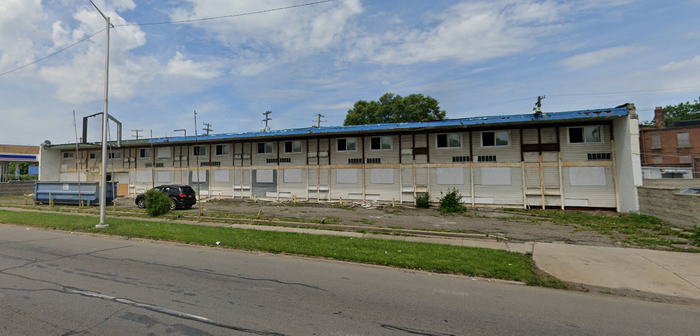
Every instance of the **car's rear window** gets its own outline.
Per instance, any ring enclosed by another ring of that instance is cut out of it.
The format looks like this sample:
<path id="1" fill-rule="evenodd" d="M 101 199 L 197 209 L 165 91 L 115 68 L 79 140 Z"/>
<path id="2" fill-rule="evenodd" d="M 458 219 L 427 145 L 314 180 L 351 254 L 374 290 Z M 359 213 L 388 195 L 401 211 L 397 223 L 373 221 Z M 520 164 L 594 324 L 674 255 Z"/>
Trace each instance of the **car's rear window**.
<path id="1" fill-rule="evenodd" d="M 193 194 L 195 193 L 193 189 L 192 188 L 188 186 L 183 186 L 185 187 L 180 187 L 182 193 L 189 194 Z"/>

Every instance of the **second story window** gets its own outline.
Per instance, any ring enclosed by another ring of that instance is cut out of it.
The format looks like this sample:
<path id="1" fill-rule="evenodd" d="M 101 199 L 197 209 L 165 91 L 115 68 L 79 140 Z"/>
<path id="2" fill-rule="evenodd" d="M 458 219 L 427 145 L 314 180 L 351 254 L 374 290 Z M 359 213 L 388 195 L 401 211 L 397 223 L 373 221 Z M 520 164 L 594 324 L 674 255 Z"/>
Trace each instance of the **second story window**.
<path id="1" fill-rule="evenodd" d="M 63 158 L 66 159 L 72 158 L 74 157 L 74 153 L 72 152 L 64 152 L 63 154 Z"/>
<path id="2" fill-rule="evenodd" d="M 270 142 L 267 142 L 263 143 L 258 143 L 257 146 L 257 153 L 260 154 L 265 154 L 272 153 L 273 151 L 273 144 Z"/>
<path id="3" fill-rule="evenodd" d="M 481 132 L 482 138 L 482 147 L 492 147 L 509 146 L 509 131 L 489 131 L 487 132 Z"/>
<path id="4" fill-rule="evenodd" d="M 450 147 L 456 148 L 461 147 L 461 138 L 460 134 L 456 133 L 450 133 L 446 134 L 437 134 L 436 139 L 436 144 L 437 148 L 452 148 Z"/>
<path id="5" fill-rule="evenodd" d="M 302 148 L 301 141 L 288 141 L 284 142 L 284 152 L 287 153 L 300 153 L 302 152 Z"/>
<path id="6" fill-rule="evenodd" d="M 215 154 L 218 155 L 228 155 L 229 153 L 229 146 L 227 145 L 216 145 L 215 150 Z"/>
<path id="7" fill-rule="evenodd" d="M 196 156 L 205 156 L 207 153 L 206 147 L 204 146 L 194 146 L 193 149 L 193 155 Z"/>
<path id="8" fill-rule="evenodd" d="M 686 132 L 676 133 L 677 141 L 677 147 L 690 147 L 690 140 L 689 133 Z"/>
<path id="9" fill-rule="evenodd" d="M 571 127 L 568 129 L 569 135 L 569 143 L 602 143 L 601 130 L 601 126 L 585 126 L 583 127 Z"/>
<path id="10" fill-rule="evenodd" d="M 661 144 L 661 135 L 657 134 L 651 136 L 651 148 L 654 149 L 659 149 L 662 147 Z"/>
<path id="11" fill-rule="evenodd" d="M 150 149 L 142 148 L 143 149 L 139 149 L 139 156 L 140 158 L 144 158 L 151 157 L 151 151 Z"/>
<path id="12" fill-rule="evenodd" d="M 391 136 L 382 136 L 380 137 L 373 137 L 370 139 L 371 143 L 370 144 L 370 148 L 373 150 L 392 150 L 393 140 Z"/>
<path id="13" fill-rule="evenodd" d="M 344 151 L 355 151 L 357 147 L 357 143 L 355 138 L 343 138 L 337 140 L 337 151 L 341 152 Z"/>
<path id="14" fill-rule="evenodd" d="M 109 159 L 117 159 L 121 158 L 121 153 L 119 152 L 109 152 L 108 155 Z"/>

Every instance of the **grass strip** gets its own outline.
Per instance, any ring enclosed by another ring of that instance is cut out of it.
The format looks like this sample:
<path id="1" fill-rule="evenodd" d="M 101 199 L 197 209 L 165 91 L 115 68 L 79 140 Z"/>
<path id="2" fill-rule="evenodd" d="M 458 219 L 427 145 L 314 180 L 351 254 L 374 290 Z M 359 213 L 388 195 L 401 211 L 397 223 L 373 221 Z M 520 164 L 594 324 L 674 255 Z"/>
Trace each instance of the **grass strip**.
<path id="1" fill-rule="evenodd" d="M 87 232 L 189 243 L 216 247 L 217 240 L 223 246 L 239 249 L 320 257 L 430 271 L 520 281 L 527 284 L 562 288 L 563 284 L 558 280 L 537 270 L 530 255 L 498 250 L 412 242 L 279 232 L 162 222 L 141 221 L 118 218 L 111 218 L 107 229 L 98 229 L 94 228 L 96 217 L 59 214 L 31 213 L 0 210 L 0 223 L 16 224 L 72 231 Z"/>

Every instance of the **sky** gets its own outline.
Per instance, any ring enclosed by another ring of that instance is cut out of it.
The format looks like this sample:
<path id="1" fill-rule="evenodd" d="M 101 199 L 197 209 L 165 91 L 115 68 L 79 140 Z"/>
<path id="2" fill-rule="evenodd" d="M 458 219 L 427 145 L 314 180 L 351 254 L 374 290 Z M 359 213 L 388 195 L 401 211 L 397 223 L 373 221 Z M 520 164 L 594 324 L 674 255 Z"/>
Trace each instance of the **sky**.
<path id="1" fill-rule="evenodd" d="M 166 22 L 238 14 L 301 4 L 312 0 L 94 0 L 116 26 L 111 32 L 109 113 L 124 123 L 124 139 L 133 138 L 132 128 L 157 137 L 179 135 L 172 130 L 185 128 L 189 136 L 194 133 L 193 110 L 198 111 L 198 132 L 202 133 L 202 122 L 211 122 L 214 134 L 261 130 L 264 111 L 271 110 L 271 129 L 309 127 L 318 112 L 326 116 L 323 125 L 341 125 L 348 109 L 358 100 L 375 100 L 388 91 L 401 95 L 420 93 L 436 98 L 449 118 L 530 113 L 538 95 L 545 95 L 544 112 L 610 107 L 635 102 L 642 120 L 652 119 L 653 108 L 700 98 L 700 0 L 647 1 L 639 0 L 504 0 L 482 1 L 438 0 L 338 0 L 279 11 L 178 24 L 142 25 L 138 23 Z M 103 19 L 87 0 L 1 0 L 0 5 L 0 143 L 29 144 L 75 142 L 74 110 L 78 119 L 103 110 L 105 32 Z M 3 75 L 96 33 L 94 37 L 30 66 Z M 92 118 L 88 138 L 92 141 L 99 139 L 99 119 Z"/>

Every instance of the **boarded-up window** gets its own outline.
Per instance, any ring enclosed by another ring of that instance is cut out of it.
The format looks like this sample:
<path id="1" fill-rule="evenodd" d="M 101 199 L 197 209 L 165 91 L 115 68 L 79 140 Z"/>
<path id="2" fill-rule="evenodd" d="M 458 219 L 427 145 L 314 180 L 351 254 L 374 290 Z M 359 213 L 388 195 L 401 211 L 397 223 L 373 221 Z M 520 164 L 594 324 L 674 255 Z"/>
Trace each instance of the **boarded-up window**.
<path id="1" fill-rule="evenodd" d="M 438 185 L 464 185 L 464 168 L 436 168 L 437 182 Z"/>
<path id="2" fill-rule="evenodd" d="M 359 170 L 357 169 L 337 169 L 336 172 L 336 183 L 341 184 L 357 184 L 359 180 L 358 176 L 359 174 Z"/>
<path id="3" fill-rule="evenodd" d="M 569 167 L 569 182 L 571 186 L 603 186 L 607 185 L 606 175 L 604 167 Z"/>
<path id="4" fill-rule="evenodd" d="M 663 162 L 663 157 L 661 156 L 654 156 L 653 159 L 653 163 L 656 164 L 662 164 Z"/>
<path id="5" fill-rule="evenodd" d="M 284 182 L 287 183 L 300 183 L 303 181 L 302 176 L 302 170 L 300 169 L 285 169 L 284 171 L 283 169 L 283 174 Z"/>
<path id="6" fill-rule="evenodd" d="M 651 136 L 651 148 L 654 149 L 660 149 L 661 147 L 661 136 L 657 134 Z"/>
<path id="7" fill-rule="evenodd" d="M 190 172 L 191 179 L 192 183 L 197 183 L 206 182 L 207 180 L 207 171 L 205 170 L 195 170 Z"/>
<path id="8" fill-rule="evenodd" d="M 680 156 L 679 158 L 679 162 L 685 164 L 687 164 L 692 163 L 692 159 L 691 156 L 686 155 L 684 156 Z"/>
<path id="9" fill-rule="evenodd" d="M 681 132 L 683 133 L 678 133 L 676 134 L 677 138 L 678 147 L 690 147 L 690 142 L 689 133 L 685 132 Z"/>
<path id="10" fill-rule="evenodd" d="M 171 148 L 169 147 L 160 147 L 162 148 L 157 148 L 157 158 L 170 158 L 171 156 Z"/>
<path id="11" fill-rule="evenodd" d="M 136 171 L 136 182 L 141 182 L 150 183 L 152 180 L 152 172 L 149 170 L 138 170 L 140 171 Z"/>
<path id="12" fill-rule="evenodd" d="M 274 181 L 274 172 L 275 171 L 267 169 L 269 170 L 256 170 L 256 180 L 255 178 L 256 183 L 273 183 Z"/>
<path id="13" fill-rule="evenodd" d="M 512 185 L 511 178 L 511 168 L 480 168 L 481 180 L 481 185 Z"/>
<path id="14" fill-rule="evenodd" d="M 157 182 L 160 183 L 170 183 L 171 181 L 171 172 L 165 171 L 157 171 L 156 174 Z"/>
<path id="15" fill-rule="evenodd" d="M 394 184 L 394 169 L 370 169 L 370 183 L 375 184 Z"/>
<path id="16" fill-rule="evenodd" d="M 228 170 L 215 170 L 214 173 L 214 178 L 216 182 L 229 182 L 230 180 L 230 171 Z"/>

